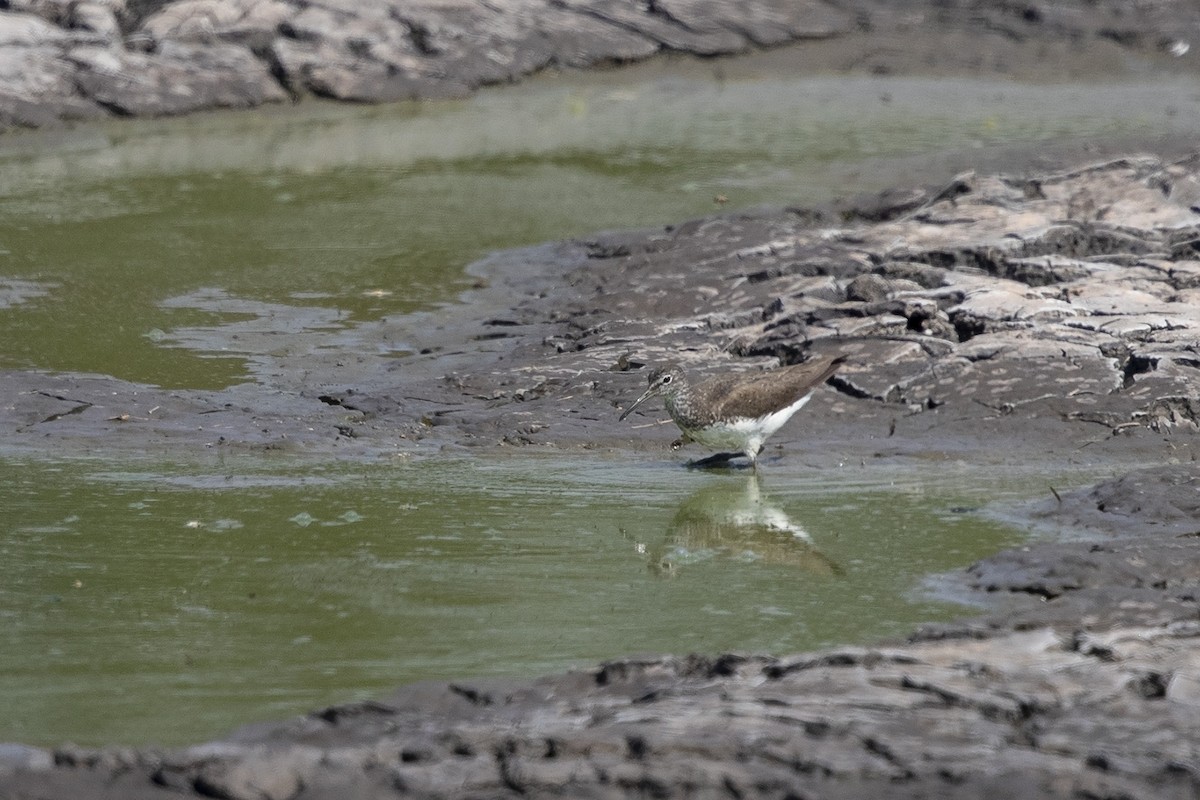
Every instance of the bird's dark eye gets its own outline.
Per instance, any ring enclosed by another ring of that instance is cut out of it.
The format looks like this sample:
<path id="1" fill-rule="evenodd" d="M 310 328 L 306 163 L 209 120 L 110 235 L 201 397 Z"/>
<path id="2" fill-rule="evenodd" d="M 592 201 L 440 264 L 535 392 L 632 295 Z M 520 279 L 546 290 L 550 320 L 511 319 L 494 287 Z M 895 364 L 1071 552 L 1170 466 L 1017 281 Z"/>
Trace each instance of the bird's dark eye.
<path id="1" fill-rule="evenodd" d="M 664 385 L 669 384 L 671 381 L 671 377 L 670 375 L 666 375 L 662 377 L 661 382 Z"/>

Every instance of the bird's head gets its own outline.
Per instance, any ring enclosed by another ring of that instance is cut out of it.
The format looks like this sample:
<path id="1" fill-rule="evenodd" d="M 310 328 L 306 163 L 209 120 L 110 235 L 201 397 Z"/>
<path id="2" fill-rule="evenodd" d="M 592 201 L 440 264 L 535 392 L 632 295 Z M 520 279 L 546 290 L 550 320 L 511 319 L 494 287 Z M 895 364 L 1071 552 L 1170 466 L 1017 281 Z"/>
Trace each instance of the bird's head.
<path id="1" fill-rule="evenodd" d="M 645 401 L 660 394 L 670 394 L 677 390 L 683 383 L 684 375 L 680 367 L 674 364 L 654 369 L 648 374 L 648 387 L 645 392 L 634 401 L 622 414 L 619 419 L 623 421 L 636 408 Z"/>

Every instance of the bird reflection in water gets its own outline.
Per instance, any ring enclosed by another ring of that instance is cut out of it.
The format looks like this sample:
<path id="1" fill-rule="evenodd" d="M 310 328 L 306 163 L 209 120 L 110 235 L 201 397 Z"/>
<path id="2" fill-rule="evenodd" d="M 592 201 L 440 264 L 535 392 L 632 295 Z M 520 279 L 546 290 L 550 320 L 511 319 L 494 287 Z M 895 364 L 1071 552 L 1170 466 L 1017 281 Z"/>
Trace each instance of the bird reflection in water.
<path id="1" fill-rule="evenodd" d="M 817 549 L 809 533 L 763 495 L 757 474 L 752 474 L 743 482 L 720 482 L 706 487 L 689 496 L 679 507 L 660 546 L 649 552 L 651 569 L 661 574 L 670 575 L 689 562 L 703 559 L 708 554 L 740 559 L 757 560 L 770 564 L 792 566 L 814 575 L 834 576 L 843 574 L 841 568 Z"/>

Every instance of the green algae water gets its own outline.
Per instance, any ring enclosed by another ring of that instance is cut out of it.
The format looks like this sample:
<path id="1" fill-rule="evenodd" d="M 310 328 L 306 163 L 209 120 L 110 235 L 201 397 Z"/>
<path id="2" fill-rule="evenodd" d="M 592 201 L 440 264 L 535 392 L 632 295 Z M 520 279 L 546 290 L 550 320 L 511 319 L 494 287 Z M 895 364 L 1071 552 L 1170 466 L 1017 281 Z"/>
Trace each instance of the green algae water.
<path id="1" fill-rule="evenodd" d="M 969 512 L 980 503 L 1030 488 L 948 467 L 905 476 L 851 469 L 815 476 L 785 462 L 754 480 L 743 474 L 699 474 L 660 464 L 634 470 L 598 455 L 437 457 L 381 463 L 312 464 L 296 456 L 225 458 L 179 464 L 54 453 L 41 460 L 0 460 L 0 741 L 178 745 L 220 735 L 237 725 L 377 695 L 407 681 L 490 675 L 530 676 L 639 652 L 793 651 L 901 634 L 919 622 L 964 613 L 926 591 L 928 575 L 958 568 L 1020 540 L 1017 532 Z M 458 102 L 372 108 L 321 105 L 105 125 L 0 137 L 0 369 L 93 372 L 165 387 L 216 388 L 257 380 L 251 362 L 190 333 L 261 317 L 260 339 L 352 331 L 361 322 L 450 304 L 471 283 L 463 268 L 490 251 L 613 228 L 664 224 L 755 204 L 811 204 L 977 166 L 1004 146 L 1194 132 L 1200 119 L 1193 83 L 1170 77 L 1101 85 L 1039 85 L 944 79 L 725 77 L 657 65 L 630 73 L 539 80 Z"/>
<path id="2" fill-rule="evenodd" d="M 691 472 L 666 464 L 640 471 L 604 458 L 520 457 L 500 461 L 449 460 L 313 469 L 247 458 L 184 466 L 90 462 L 0 464 L 5 510 L 0 537 L 0 693 L 6 698 L 0 740 L 49 745 L 61 742 L 179 745 L 217 736 L 242 723 L 286 717 L 334 703 L 377 696 L 404 682 L 496 675 L 533 676 L 636 653 L 790 652 L 905 633 L 917 622 L 963 614 L 962 606 L 929 598 L 922 585 L 927 574 L 956 568 L 1020 540 L 1016 532 L 964 510 L 982 493 L 933 474 L 918 479 L 849 469 L 823 477 L 779 465 L 762 476 Z"/>

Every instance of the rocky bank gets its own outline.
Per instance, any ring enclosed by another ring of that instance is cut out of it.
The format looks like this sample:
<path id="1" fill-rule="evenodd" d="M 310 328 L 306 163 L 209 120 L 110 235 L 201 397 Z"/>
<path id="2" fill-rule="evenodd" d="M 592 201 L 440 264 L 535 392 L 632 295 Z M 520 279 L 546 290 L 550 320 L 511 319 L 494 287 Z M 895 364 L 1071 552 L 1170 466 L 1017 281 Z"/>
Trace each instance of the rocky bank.
<path id="1" fill-rule="evenodd" d="M 887 71 L 943 65 L 1006 74 L 1028 72 L 1031 61 L 1043 68 L 1066 53 L 1087 53 L 1096 66 L 1131 55 L 1197 59 L 1188 52 L 1200 29 L 1200 8 L 1187 0 L 1156 0 L 1132 5 L 1118 0 L 988 4 L 962 0 L 933 3 L 892 3 L 879 0 L 743 0 L 737 3 L 690 0 L 406 0 L 3 0 L 0 4 L 0 130 L 111 116 L 161 116 L 218 108 L 246 108 L 313 95 L 358 103 L 459 96 L 485 85 L 510 82 L 547 68 L 584 68 L 633 62 L 666 53 L 714 57 L 804 41 L 810 61 L 825 68 Z"/>

